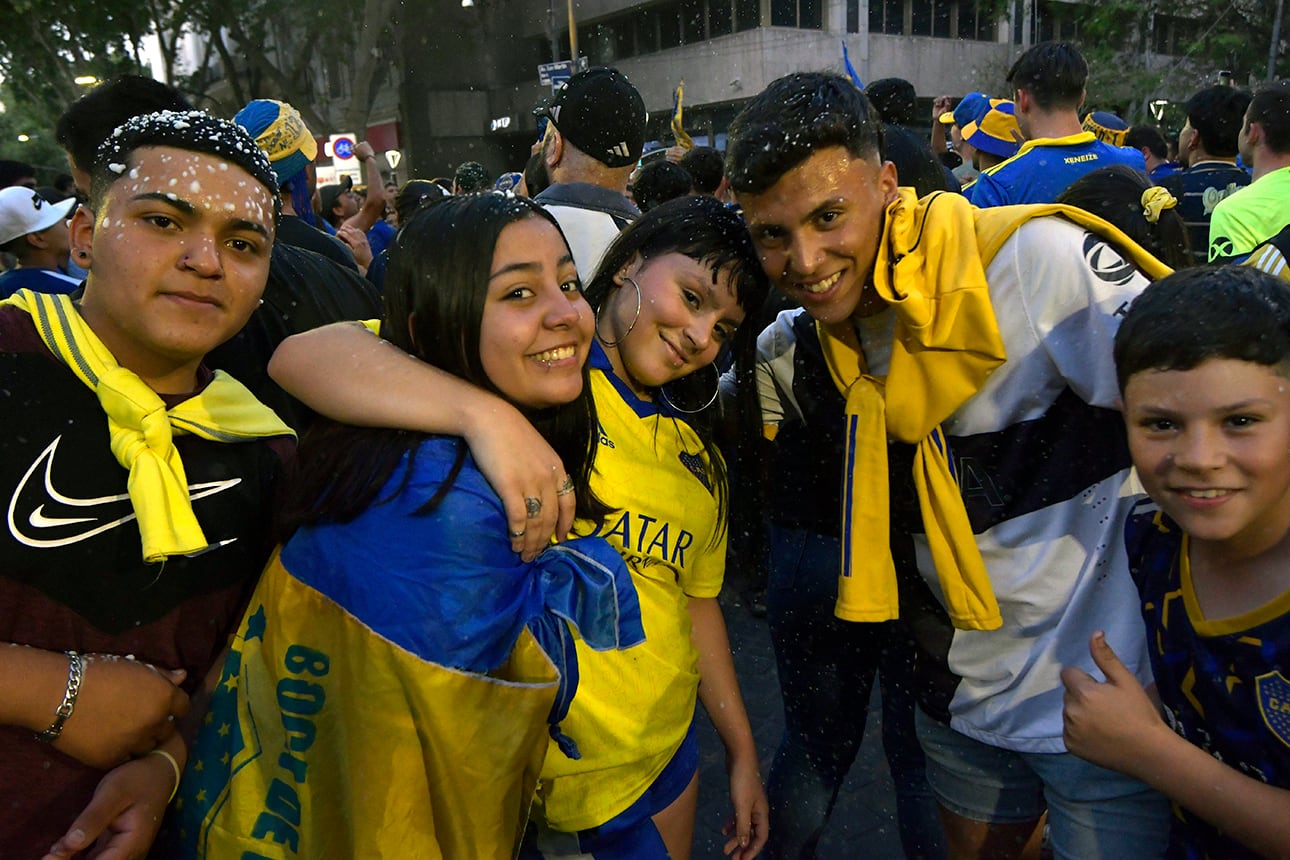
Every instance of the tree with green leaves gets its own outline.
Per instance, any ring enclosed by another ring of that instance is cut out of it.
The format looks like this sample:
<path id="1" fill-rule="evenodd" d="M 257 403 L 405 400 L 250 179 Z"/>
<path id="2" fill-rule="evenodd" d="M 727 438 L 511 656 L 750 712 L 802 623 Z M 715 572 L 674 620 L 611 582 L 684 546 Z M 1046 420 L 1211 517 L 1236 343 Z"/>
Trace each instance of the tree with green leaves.
<path id="1" fill-rule="evenodd" d="M 63 109 L 84 91 L 74 80 L 79 76 L 93 76 L 101 80 L 122 73 L 153 74 L 178 86 L 195 104 L 228 117 L 252 98 L 274 98 L 291 102 L 319 134 L 335 128 L 365 128 L 373 97 L 394 70 L 397 0 L 73 0 L 0 0 L 0 74 L 8 84 L 14 102 L 25 107 L 40 127 L 50 130 Z M 163 67 L 149 70 L 144 50 L 145 37 L 156 37 Z M 187 39 L 202 47 L 196 68 L 184 68 L 183 47 Z"/>
<path id="2" fill-rule="evenodd" d="M 192 28 L 205 34 L 205 53 L 196 70 L 184 79 L 185 88 L 209 100 L 208 107 L 231 114 L 253 98 L 274 98 L 289 102 L 300 111 L 307 124 L 319 134 L 331 129 L 365 129 L 372 101 L 394 71 L 398 0 L 183 0 Z"/>
<path id="3" fill-rule="evenodd" d="M 52 126 L 45 127 L 43 117 L 36 115 L 29 106 L 15 98 L 7 82 L 0 84 L 0 105 L 4 106 L 0 113 L 0 159 L 24 162 L 33 165 L 36 169 L 37 182 L 41 185 L 50 185 L 57 174 L 68 172 L 66 160 L 52 133 Z"/>
<path id="4" fill-rule="evenodd" d="M 1275 58 L 1275 78 L 1290 72 L 1280 34 L 1273 35 L 1279 0 L 1184 0 L 1174 3 L 1095 0 L 1079 7 L 1079 37 L 1090 63 L 1089 100 L 1103 106 L 1122 106 L 1131 122 L 1148 121 L 1147 104 L 1156 97 L 1183 98 L 1201 87 L 1214 82 L 1219 69 L 1229 71 L 1235 86 L 1249 86 L 1266 77 L 1270 48 Z"/>
<path id="5" fill-rule="evenodd" d="M 144 36 L 153 30 L 153 23 L 134 0 L 72 0 L 66 2 L 47 0 L 0 0 L 0 71 L 14 104 L 23 106 L 43 128 L 52 129 L 58 114 L 83 91 L 75 81 L 78 76 L 108 77 L 114 74 L 143 70 L 142 44 Z"/>

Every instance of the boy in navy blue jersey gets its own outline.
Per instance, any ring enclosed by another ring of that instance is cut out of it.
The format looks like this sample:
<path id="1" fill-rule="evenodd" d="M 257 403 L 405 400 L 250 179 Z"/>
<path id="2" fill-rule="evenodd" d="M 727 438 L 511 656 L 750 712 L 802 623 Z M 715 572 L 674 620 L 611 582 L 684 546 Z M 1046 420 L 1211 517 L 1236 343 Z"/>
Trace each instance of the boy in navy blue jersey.
<path id="1" fill-rule="evenodd" d="M 1148 287 L 1133 304 L 1115 339 L 1115 356 L 1132 458 L 1150 498 L 1133 509 L 1125 531 L 1130 568 L 1140 591 L 1157 690 L 1165 719 L 1137 680 L 1121 664 L 1101 632 L 1093 635 L 1090 652 L 1107 679 L 1100 683 L 1079 668 L 1065 669 L 1065 744 L 1076 755 L 1142 779 L 1175 801 L 1169 858 L 1290 856 L 1290 627 L 1290 293 L 1270 275 L 1245 267 L 1183 270 Z"/>

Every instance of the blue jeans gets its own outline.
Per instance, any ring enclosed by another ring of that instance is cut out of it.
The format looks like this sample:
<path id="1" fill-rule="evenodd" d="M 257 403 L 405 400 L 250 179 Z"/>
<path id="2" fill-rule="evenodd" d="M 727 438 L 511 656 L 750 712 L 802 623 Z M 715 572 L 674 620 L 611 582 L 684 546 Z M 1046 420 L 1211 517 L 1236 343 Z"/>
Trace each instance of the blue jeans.
<path id="1" fill-rule="evenodd" d="M 895 786 L 898 826 L 904 852 L 908 858 L 938 858 L 944 856 L 943 837 L 937 809 L 925 776 L 925 760 L 914 729 L 913 642 L 902 622 L 868 624 L 841 621 L 834 616 L 840 558 L 840 539 L 772 526 L 770 571 L 766 600 L 785 711 L 785 733 L 775 755 L 769 776 L 770 828 L 768 858 L 811 858 L 864 736 L 869 699 L 875 675 L 879 678 L 882 700 L 883 747 Z"/>
<path id="2" fill-rule="evenodd" d="M 1006 824 L 1035 821 L 1047 810 L 1050 843 L 1054 860 L 1092 860 L 1096 858 L 1131 858 L 1147 860 L 1161 856 L 1167 843 L 1170 821 L 1169 800 L 1134 778 L 1097 766 L 1069 753 L 1042 754 L 1017 752 L 988 745 L 958 732 L 919 711 L 916 720 L 917 731 L 928 758 L 928 774 L 940 803 L 953 813 L 970 820 Z"/>

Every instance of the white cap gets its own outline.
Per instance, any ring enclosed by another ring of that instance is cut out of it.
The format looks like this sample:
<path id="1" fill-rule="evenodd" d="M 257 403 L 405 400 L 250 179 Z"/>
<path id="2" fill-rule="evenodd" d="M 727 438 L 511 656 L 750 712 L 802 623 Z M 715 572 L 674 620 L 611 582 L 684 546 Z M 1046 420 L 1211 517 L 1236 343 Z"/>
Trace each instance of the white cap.
<path id="1" fill-rule="evenodd" d="M 16 238 L 47 229 L 61 220 L 67 220 L 77 203 L 74 197 L 57 203 L 49 203 L 34 190 L 23 186 L 11 186 L 0 190 L 0 246 Z"/>

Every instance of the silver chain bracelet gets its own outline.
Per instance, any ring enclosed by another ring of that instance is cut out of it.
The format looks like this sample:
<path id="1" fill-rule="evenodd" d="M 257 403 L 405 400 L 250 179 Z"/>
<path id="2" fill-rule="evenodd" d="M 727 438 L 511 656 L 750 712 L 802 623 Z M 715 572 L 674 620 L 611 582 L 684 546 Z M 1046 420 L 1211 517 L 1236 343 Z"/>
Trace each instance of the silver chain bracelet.
<path id="1" fill-rule="evenodd" d="M 82 656 L 74 651 L 66 651 L 69 660 L 68 679 L 65 693 L 62 701 L 58 707 L 52 724 L 45 730 L 36 734 L 37 739 L 51 744 L 59 738 L 67 719 L 72 715 L 83 678 L 84 664 Z"/>

